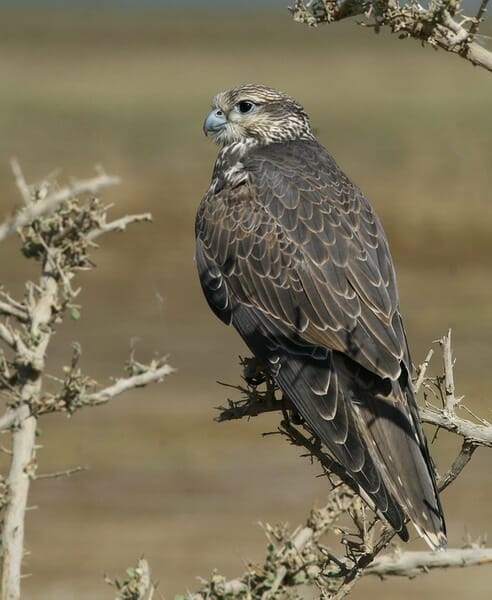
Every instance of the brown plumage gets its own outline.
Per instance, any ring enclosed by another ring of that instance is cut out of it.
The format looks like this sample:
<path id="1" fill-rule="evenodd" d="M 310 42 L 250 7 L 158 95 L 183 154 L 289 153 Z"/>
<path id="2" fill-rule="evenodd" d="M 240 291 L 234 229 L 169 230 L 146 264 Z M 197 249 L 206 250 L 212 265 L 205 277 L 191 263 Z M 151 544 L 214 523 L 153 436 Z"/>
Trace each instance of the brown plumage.
<path id="1" fill-rule="evenodd" d="M 203 128 L 222 146 L 215 165 L 211 185 L 199 207 L 196 222 L 196 260 L 202 287 L 211 308 L 223 321 L 234 326 L 254 354 L 268 365 L 276 382 L 337 462 L 347 471 L 347 479 L 387 520 L 404 540 L 409 539 L 404 520 L 409 519 L 433 549 L 445 545 L 445 527 L 429 453 L 419 420 L 411 383 L 411 363 L 400 312 L 394 269 L 384 230 L 370 203 L 312 135 L 306 111 L 288 95 L 264 86 L 250 84 L 217 95 Z"/>

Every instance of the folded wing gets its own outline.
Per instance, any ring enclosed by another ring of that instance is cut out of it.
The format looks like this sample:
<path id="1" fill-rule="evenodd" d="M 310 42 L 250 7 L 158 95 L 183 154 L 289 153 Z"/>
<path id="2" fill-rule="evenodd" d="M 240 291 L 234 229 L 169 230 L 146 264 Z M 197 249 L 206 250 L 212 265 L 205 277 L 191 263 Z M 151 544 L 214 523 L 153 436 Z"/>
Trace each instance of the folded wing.
<path id="1" fill-rule="evenodd" d="M 444 543 L 444 525 L 429 458 L 409 380 L 410 360 L 399 310 L 394 269 L 383 229 L 368 201 L 317 142 L 300 140 L 253 150 L 241 161 L 247 177 L 241 184 L 213 190 L 203 199 L 197 218 L 197 265 L 205 294 L 212 309 L 226 322 L 234 325 L 254 353 L 271 365 L 276 381 L 349 476 L 402 536 L 407 536 L 403 521 L 407 515 L 434 547 Z"/>

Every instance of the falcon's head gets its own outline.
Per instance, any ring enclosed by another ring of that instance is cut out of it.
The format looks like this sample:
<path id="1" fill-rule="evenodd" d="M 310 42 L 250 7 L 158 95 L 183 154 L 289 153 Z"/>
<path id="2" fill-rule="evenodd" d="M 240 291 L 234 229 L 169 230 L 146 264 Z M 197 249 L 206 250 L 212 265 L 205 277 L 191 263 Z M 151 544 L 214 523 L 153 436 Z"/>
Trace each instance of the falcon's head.
<path id="1" fill-rule="evenodd" d="M 221 145 L 226 145 L 236 142 L 253 141 L 262 144 L 266 144 L 301 139 L 313 139 L 308 117 L 302 106 L 291 97 L 285 93 L 266 86 L 254 84 L 246 84 L 217 94 L 213 101 L 212 110 L 206 118 L 203 127 L 205 134 L 210 133 L 214 142 Z"/>

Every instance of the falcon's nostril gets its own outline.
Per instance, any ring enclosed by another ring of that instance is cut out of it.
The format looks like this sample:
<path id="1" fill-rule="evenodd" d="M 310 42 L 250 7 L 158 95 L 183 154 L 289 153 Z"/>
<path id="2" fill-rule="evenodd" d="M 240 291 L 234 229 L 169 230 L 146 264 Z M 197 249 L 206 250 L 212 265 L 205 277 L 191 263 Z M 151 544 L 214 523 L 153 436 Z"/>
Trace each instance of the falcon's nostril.
<path id="1" fill-rule="evenodd" d="M 227 117 L 221 109 L 215 109 L 209 113 L 204 122 L 203 129 L 205 134 L 212 132 L 217 132 L 221 130 L 227 123 Z"/>

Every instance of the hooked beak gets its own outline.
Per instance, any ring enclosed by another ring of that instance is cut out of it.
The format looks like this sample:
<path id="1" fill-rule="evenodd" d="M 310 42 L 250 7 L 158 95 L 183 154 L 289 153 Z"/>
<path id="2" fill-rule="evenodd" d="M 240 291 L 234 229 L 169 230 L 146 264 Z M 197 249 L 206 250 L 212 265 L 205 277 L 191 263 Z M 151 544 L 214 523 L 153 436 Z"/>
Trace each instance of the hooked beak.
<path id="1" fill-rule="evenodd" d="M 205 136 L 210 132 L 216 133 L 221 130 L 228 122 L 226 114 L 220 109 L 214 108 L 208 115 L 205 120 L 203 125 L 203 129 Z"/>

